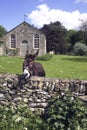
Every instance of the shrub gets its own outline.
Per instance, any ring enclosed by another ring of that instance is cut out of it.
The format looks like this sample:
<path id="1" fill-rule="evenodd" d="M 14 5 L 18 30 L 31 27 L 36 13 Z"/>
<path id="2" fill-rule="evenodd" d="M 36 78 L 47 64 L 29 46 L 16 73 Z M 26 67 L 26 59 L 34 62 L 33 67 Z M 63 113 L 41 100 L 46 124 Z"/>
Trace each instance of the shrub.
<path id="1" fill-rule="evenodd" d="M 76 43 L 74 46 L 73 51 L 75 54 L 76 55 L 82 55 L 80 56 L 84 55 L 87 55 L 87 46 L 84 44 L 80 43 Z"/>
<path id="2" fill-rule="evenodd" d="M 13 49 L 14 50 L 7 48 L 6 49 L 6 54 L 10 56 L 14 56 L 18 55 L 19 48 Z"/>
<path id="3" fill-rule="evenodd" d="M 47 61 L 51 59 L 53 56 L 52 54 L 46 54 L 42 56 L 39 56 L 35 59 L 38 60 Z"/>
<path id="4" fill-rule="evenodd" d="M 11 104 L 12 105 L 6 106 L 1 106 L 0 104 L 0 130 L 41 130 L 43 128 L 45 130 L 44 125 L 42 122 L 42 119 L 38 116 L 29 110 L 29 108 L 23 104 L 16 106 L 16 107 Z"/>
<path id="5" fill-rule="evenodd" d="M 45 113 L 44 117 L 46 121 L 47 120 L 48 127 L 47 130 L 69 130 L 67 129 L 73 130 L 77 130 L 78 128 L 82 128 L 80 129 L 79 130 L 83 129 L 81 130 L 86 130 L 87 128 L 87 110 L 84 105 L 83 105 L 81 101 L 80 101 L 76 98 L 75 100 L 75 98 L 70 95 L 72 94 L 67 93 L 66 94 L 62 96 L 62 95 L 56 98 L 54 98 L 50 101 L 49 102 L 49 103 L 46 109 L 45 108 Z"/>
<path id="6" fill-rule="evenodd" d="M 72 97 L 71 94 L 67 93 L 64 95 L 60 95 L 59 97 L 53 98 L 50 100 L 48 105 L 45 111 L 44 115 L 42 115 L 42 119 L 39 115 L 37 115 L 30 110 L 27 105 L 21 104 L 16 106 L 13 104 L 8 105 L 10 106 L 4 106 L 0 105 L 0 130 L 68 130 L 69 127 L 70 129 L 71 130 L 75 130 L 79 129 L 76 127 L 82 128 L 78 130 L 87 130 L 87 109 L 82 102 L 81 102 L 76 98 Z"/>

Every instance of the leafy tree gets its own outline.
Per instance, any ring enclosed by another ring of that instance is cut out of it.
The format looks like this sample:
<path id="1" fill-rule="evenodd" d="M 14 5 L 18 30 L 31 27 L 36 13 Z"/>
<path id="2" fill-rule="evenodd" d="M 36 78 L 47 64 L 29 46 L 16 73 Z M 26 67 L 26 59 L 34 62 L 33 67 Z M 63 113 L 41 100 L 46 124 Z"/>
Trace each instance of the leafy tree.
<path id="1" fill-rule="evenodd" d="M 1 25 L 0 26 L 0 45 L 4 43 L 4 38 L 3 37 L 6 32 L 7 32 L 5 28 Z"/>
<path id="2" fill-rule="evenodd" d="M 44 25 L 42 29 L 41 27 L 41 31 L 43 31 L 45 33 L 47 42 L 47 52 L 51 51 L 55 51 L 53 52 L 63 54 L 66 52 L 66 45 L 65 38 L 67 30 L 62 26 L 60 22 L 56 21 L 58 22 L 51 23 L 48 25 Z"/>
<path id="3" fill-rule="evenodd" d="M 72 51 L 73 47 L 75 44 L 75 43 L 83 40 L 82 31 L 70 30 L 68 32 L 67 30 L 67 35 L 66 40 L 68 44 L 68 52 Z"/>
<path id="4" fill-rule="evenodd" d="M 87 55 L 87 46 L 84 44 L 78 42 L 78 43 L 75 44 L 73 48 L 73 53 L 74 51 L 75 55 L 82 55 L 80 56 L 85 55 Z"/>
<path id="5" fill-rule="evenodd" d="M 2 38 L 7 31 L 1 24 L 0 27 L 0 38 Z"/>
<path id="6" fill-rule="evenodd" d="M 45 113 L 44 117 L 47 122 L 48 125 L 47 130 L 69 130 L 67 129 L 74 130 L 78 130 L 78 128 L 83 129 L 81 130 L 86 130 L 87 128 L 87 109 L 81 101 L 77 98 L 73 97 L 70 93 L 67 93 L 63 95 L 58 96 L 60 97 L 52 98 L 52 100 L 50 100 L 48 105 L 46 109 L 45 108 Z"/>

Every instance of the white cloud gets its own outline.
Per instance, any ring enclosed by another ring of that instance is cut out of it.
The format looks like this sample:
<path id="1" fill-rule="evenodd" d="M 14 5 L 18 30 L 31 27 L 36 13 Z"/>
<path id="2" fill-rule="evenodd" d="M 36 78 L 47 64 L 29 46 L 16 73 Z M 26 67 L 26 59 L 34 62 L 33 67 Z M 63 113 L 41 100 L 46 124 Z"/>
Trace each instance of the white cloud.
<path id="1" fill-rule="evenodd" d="M 32 24 L 37 27 L 41 27 L 45 24 L 49 24 L 51 22 L 60 21 L 62 24 L 63 25 L 68 29 L 76 29 L 80 26 L 81 22 L 79 19 L 83 19 L 84 17 L 84 20 L 87 19 L 87 13 L 83 13 L 81 14 L 78 10 L 72 11 L 74 12 L 69 12 L 57 9 L 50 9 L 46 4 L 42 4 L 42 5 L 37 6 L 37 9 L 33 11 L 29 14 L 27 14 L 27 16 L 31 22 L 31 24 Z"/>
<path id="2" fill-rule="evenodd" d="M 75 0 L 75 3 L 81 3 L 79 2 L 87 3 L 87 0 Z"/>

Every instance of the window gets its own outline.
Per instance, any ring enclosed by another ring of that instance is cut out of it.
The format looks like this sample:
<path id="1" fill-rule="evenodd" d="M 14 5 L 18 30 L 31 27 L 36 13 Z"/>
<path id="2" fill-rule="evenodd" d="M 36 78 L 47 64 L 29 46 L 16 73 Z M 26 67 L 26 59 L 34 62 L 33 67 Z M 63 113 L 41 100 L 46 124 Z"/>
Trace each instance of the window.
<path id="1" fill-rule="evenodd" d="M 11 37 L 11 48 L 16 48 L 16 38 L 14 34 L 12 34 Z"/>
<path id="2" fill-rule="evenodd" d="M 34 36 L 34 48 L 38 49 L 39 47 L 39 36 L 40 35 L 36 34 Z"/>
<path id="3" fill-rule="evenodd" d="M 28 41 L 24 40 L 22 42 L 23 46 L 24 45 L 28 44 Z"/>

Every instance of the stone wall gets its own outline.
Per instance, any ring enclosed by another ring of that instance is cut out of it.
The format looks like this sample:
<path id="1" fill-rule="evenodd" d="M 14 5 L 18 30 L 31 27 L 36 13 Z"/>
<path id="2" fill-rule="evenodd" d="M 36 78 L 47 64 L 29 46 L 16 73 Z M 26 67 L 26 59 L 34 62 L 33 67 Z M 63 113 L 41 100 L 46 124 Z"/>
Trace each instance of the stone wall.
<path id="1" fill-rule="evenodd" d="M 44 109 L 47 105 L 48 100 L 53 96 L 58 96 L 61 92 L 61 94 L 68 90 L 72 90 L 72 94 L 79 96 L 77 95 L 84 97 L 87 93 L 87 81 L 83 80 L 79 80 L 61 79 L 55 79 L 47 78 L 35 77 L 31 77 L 29 81 L 24 82 L 20 82 L 23 84 L 19 84 L 19 77 L 18 75 L 10 74 L 1 74 L 0 77 L 0 104 L 4 105 L 8 105 L 13 104 L 15 106 L 17 106 L 19 104 L 24 104 L 28 105 L 31 110 L 39 113 L 44 112 Z M 87 98 L 84 99 L 87 100 Z"/>

